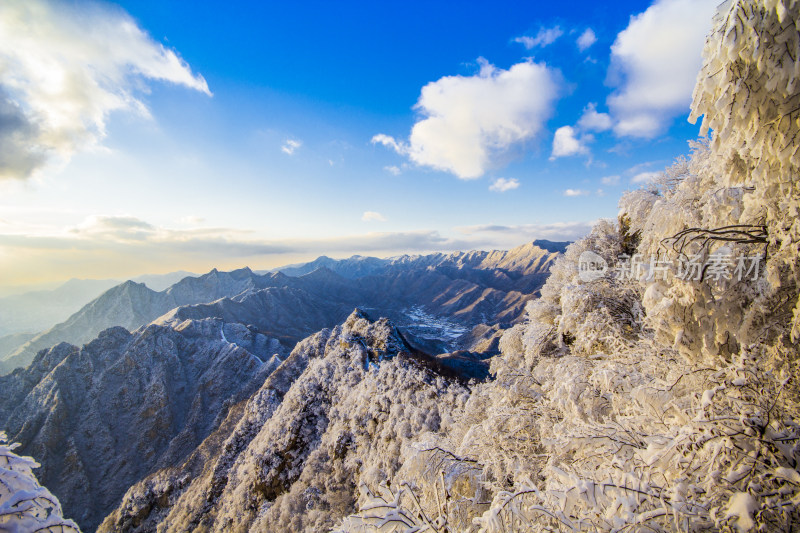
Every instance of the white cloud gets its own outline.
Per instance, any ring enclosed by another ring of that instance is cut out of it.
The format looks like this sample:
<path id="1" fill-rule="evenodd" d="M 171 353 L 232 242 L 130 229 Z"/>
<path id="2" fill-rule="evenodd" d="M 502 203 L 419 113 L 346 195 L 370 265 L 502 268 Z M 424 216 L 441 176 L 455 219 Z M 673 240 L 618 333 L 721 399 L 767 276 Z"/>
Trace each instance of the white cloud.
<path id="1" fill-rule="evenodd" d="M 587 28 L 579 37 L 576 42 L 577 45 L 580 51 L 584 51 L 593 45 L 597 40 L 596 36 L 594 32 L 591 28 Z"/>
<path id="2" fill-rule="evenodd" d="M 391 166 L 386 166 L 385 165 L 384 170 L 392 174 L 393 175 L 397 176 L 401 174 L 401 169 L 398 167 L 393 165 Z"/>
<path id="3" fill-rule="evenodd" d="M 658 0 L 644 12 L 632 18 L 627 28 L 619 33 L 611 49 L 612 67 L 608 77 L 619 88 L 607 99 L 616 123 L 613 129 L 617 135 L 651 138 L 664 130 L 670 120 L 681 114 L 688 114 L 693 88 L 702 63 L 701 52 L 718 0 Z"/>
<path id="4" fill-rule="evenodd" d="M 302 146 L 302 141 L 297 140 L 293 139 L 287 139 L 281 147 L 281 150 L 288 155 L 292 155 L 296 150 Z"/>
<path id="5" fill-rule="evenodd" d="M 518 245 L 523 242 L 539 239 L 545 239 L 553 241 L 574 241 L 584 236 L 590 232 L 594 222 L 557 222 L 549 224 L 532 224 L 507 226 L 503 225 L 479 225 L 456 228 L 459 232 L 470 236 L 483 235 L 489 237 L 486 240 L 508 248 Z"/>
<path id="6" fill-rule="evenodd" d="M 570 126 L 564 126 L 557 129 L 554 135 L 552 148 L 552 152 L 550 158 L 551 161 L 559 157 L 562 157 L 589 153 L 588 147 L 586 143 L 591 141 L 593 137 L 585 135 L 578 138 L 576 129 Z"/>
<path id="7" fill-rule="evenodd" d="M 640 172 L 632 177 L 631 180 L 632 183 L 645 183 L 651 181 L 658 176 L 661 172 Z"/>
<path id="8" fill-rule="evenodd" d="M 85 237 L 91 237 L 95 239 L 107 239 L 119 242 L 136 241 L 146 240 L 152 236 L 156 229 L 153 225 L 132 216 L 113 216 L 98 215 L 87 218 L 80 224 L 68 230 L 71 233 Z"/>
<path id="9" fill-rule="evenodd" d="M 612 120 L 609 114 L 597 112 L 595 103 L 590 103 L 587 106 L 577 124 L 582 130 L 602 132 L 611 129 L 612 125 Z"/>
<path id="10" fill-rule="evenodd" d="M 392 137 L 388 135 L 384 134 L 377 134 L 372 137 L 370 142 L 373 144 L 380 144 L 389 148 L 399 153 L 404 153 L 405 148 L 402 144 L 398 142 Z"/>
<path id="11" fill-rule="evenodd" d="M 515 178 L 511 178 L 509 179 L 500 177 L 502 178 L 498 178 L 490 185 L 489 190 L 497 192 L 505 192 L 509 190 L 517 189 L 520 185 L 519 181 Z"/>
<path id="12" fill-rule="evenodd" d="M 546 47 L 554 42 L 565 32 L 558 26 L 551 28 L 540 28 L 536 36 L 535 37 L 525 36 L 521 36 L 514 39 L 514 42 L 522 44 L 528 51 L 536 47 Z"/>
<path id="13" fill-rule="evenodd" d="M 589 191 L 578 189 L 566 189 L 564 192 L 564 196 L 570 197 L 585 196 L 589 195 L 590 193 Z"/>
<path id="14" fill-rule="evenodd" d="M 382 144 L 409 158 L 415 163 L 450 172 L 462 179 L 478 178 L 496 163 L 497 156 L 516 144 L 535 138 L 552 111 L 557 94 L 557 75 L 545 65 L 529 61 L 516 64 L 507 70 L 499 69 L 481 59 L 481 71 L 473 76 L 447 76 L 424 86 L 415 108 L 425 116 L 413 126 L 408 143 L 404 143 L 384 134 L 374 135 L 372 143 Z"/>
<path id="15" fill-rule="evenodd" d="M 589 233 L 592 222 L 566 222 L 513 226 L 486 225 L 452 229 L 453 235 L 444 235 L 434 230 L 399 232 L 371 232 L 327 238 L 298 238 L 275 240 L 258 238 L 256 232 L 242 229 L 203 227 L 178 230 L 155 225 L 133 216 L 91 216 L 81 224 L 66 229 L 60 224 L 10 228 L 0 227 L 0 248 L 13 257 L 15 261 L 0 262 L 0 278 L 7 284 L 16 284 L 23 280 L 54 280 L 83 276 L 97 279 L 188 268 L 196 272 L 208 271 L 213 267 L 238 268 L 248 263 L 253 268 L 311 259 L 321 254 L 336 256 L 359 254 L 394 255 L 403 253 L 484 249 L 508 249 L 535 239 L 546 239 L 556 241 L 575 240 Z"/>
<path id="16" fill-rule="evenodd" d="M 177 221 L 181 224 L 188 225 L 197 225 L 201 224 L 205 222 L 205 218 L 200 216 L 192 215 L 182 217 Z"/>
<path id="17" fill-rule="evenodd" d="M 362 221 L 369 222 L 375 221 L 378 222 L 385 222 L 386 218 L 378 212 L 372 211 L 365 211 L 362 216 Z"/>
<path id="18" fill-rule="evenodd" d="M 94 3 L 49 2 L 42 0 L 17 0 L 0 2 L 0 97 L 0 178 L 28 178 L 54 155 L 66 162 L 74 152 L 94 146 L 105 136 L 109 114 L 115 111 L 132 111 L 148 117 L 148 110 L 137 94 L 147 92 L 146 80 L 170 82 L 211 95 L 203 76 L 193 74 L 188 64 L 173 51 L 156 42 L 122 9 Z"/>
<path id="19" fill-rule="evenodd" d="M 620 176 L 618 175 L 610 175 L 612 176 L 608 176 L 601 178 L 601 182 L 603 185 L 612 186 L 618 185 L 620 181 Z"/>

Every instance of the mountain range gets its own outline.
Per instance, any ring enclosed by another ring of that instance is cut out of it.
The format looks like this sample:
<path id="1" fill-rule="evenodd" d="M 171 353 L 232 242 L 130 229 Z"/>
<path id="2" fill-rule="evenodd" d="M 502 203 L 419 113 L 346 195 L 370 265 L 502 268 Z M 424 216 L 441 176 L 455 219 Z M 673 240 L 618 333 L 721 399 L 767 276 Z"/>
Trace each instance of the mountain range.
<path id="1" fill-rule="evenodd" d="M 550 266 L 564 244 L 536 241 L 509 251 L 499 252 L 462 252 L 381 259 L 356 256 L 339 262 L 322 257 L 306 265 L 284 269 L 295 276 L 286 275 L 283 271 L 259 274 L 247 268 L 226 272 L 212 271 L 200 277 L 186 277 L 163 291 L 153 291 L 143 284 L 129 281 L 111 288 L 64 321 L 24 341 L 0 358 L 0 373 L 7 373 L 30 363 L 38 351 L 62 342 L 81 344 L 88 342 L 107 327 L 119 326 L 134 330 L 179 307 L 210 303 L 226 297 L 229 301 L 203 309 L 208 313 L 243 312 L 248 305 L 263 306 L 250 312 L 262 316 L 264 304 L 271 307 L 273 319 L 280 315 L 282 322 L 280 328 L 288 328 L 284 344 L 287 349 L 304 337 L 323 327 L 331 327 L 343 319 L 356 306 L 376 310 L 405 326 L 414 323 L 401 311 L 415 305 L 421 305 L 431 314 L 451 318 L 461 327 L 471 328 L 487 321 L 512 322 L 520 317 L 526 301 L 533 297 L 546 278 Z M 296 303 L 303 306 L 304 313 L 285 313 L 281 310 Z M 268 294 L 253 298 L 252 293 L 271 288 Z M 446 345 L 428 346 L 429 351 L 446 350 Z M 185 314 L 203 312 L 196 309 L 180 311 Z"/>
<path id="2" fill-rule="evenodd" d="M 186 278 L 159 292 L 131 280 L 111 288 L 63 322 L 29 340 L 4 361 L 11 373 L 0 377 L 0 417 L 11 440 L 22 444 L 19 452 L 36 457 L 43 465 L 37 477 L 60 499 L 66 514 L 86 529 L 149 531 L 156 522 L 176 532 L 186 527 L 225 531 L 231 528 L 278 522 L 289 530 L 332 526 L 331 518 L 352 511 L 357 458 L 366 453 L 385 471 L 398 468 L 399 448 L 388 455 L 377 444 L 389 434 L 400 440 L 444 424 L 435 407 L 445 401 L 457 405 L 472 379 L 485 379 L 501 333 L 522 318 L 526 302 L 535 297 L 559 251 L 553 243 L 531 243 L 506 252 L 473 252 L 381 259 L 356 257 L 336 262 L 321 258 L 311 264 L 260 274 L 247 268 Z M 353 403 L 358 396 L 370 398 L 364 406 Z M 318 479 L 316 470 L 335 468 Z M 337 509 L 325 515 L 312 509 Z M 336 466 L 325 466 L 331 457 L 337 458 Z"/>
<path id="3" fill-rule="evenodd" d="M 18 342 L 13 346 L 9 346 L 15 341 L 8 336 L 26 334 L 32 337 L 38 332 L 45 330 L 67 319 L 85 305 L 112 287 L 124 280 L 112 279 L 97 280 L 87 279 L 72 279 L 52 290 L 38 290 L 7 296 L 0 298 L 0 358 L 9 351 L 4 347 L 14 348 L 23 342 Z M 197 275 L 184 270 L 167 274 L 138 276 L 132 280 L 146 285 L 151 289 L 157 291 L 164 290 L 184 277 Z"/>

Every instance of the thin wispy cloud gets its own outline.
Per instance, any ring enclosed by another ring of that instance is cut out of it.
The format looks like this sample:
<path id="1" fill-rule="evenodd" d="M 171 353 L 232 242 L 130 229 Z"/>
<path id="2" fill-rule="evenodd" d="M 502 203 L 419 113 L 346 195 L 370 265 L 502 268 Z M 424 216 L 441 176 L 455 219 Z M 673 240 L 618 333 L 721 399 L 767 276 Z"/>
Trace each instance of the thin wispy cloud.
<path id="1" fill-rule="evenodd" d="M 597 40 L 595 33 L 591 28 L 587 28 L 577 39 L 576 43 L 580 51 L 582 52 L 586 50 L 594 44 Z"/>
<path id="2" fill-rule="evenodd" d="M 506 248 L 516 246 L 523 242 L 541 239 L 556 241 L 574 241 L 586 235 L 591 231 L 594 221 L 573 221 L 569 222 L 559 222 L 547 224 L 503 225 L 479 225 L 459 227 L 456 230 L 472 238 L 482 238 L 500 244 L 504 244 Z"/>
<path id="3" fill-rule="evenodd" d="M 483 176 L 487 170 L 497 163 L 497 158 L 516 144 L 535 138 L 552 112 L 558 92 L 557 74 L 545 65 L 528 61 L 514 65 L 507 70 L 497 68 L 482 59 L 480 72 L 473 76 L 447 76 L 424 86 L 415 108 L 424 117 L 414 125 L 407 143 L 385 134 L 376 134 L 371 143 L 381 144 L 407 157 L 416 164 L 450 172 L 462 179 L 474 179 Z"/>
<path id="4" fill-rule="evenodd" d="M 294 139 L 287 139 L 281 147 L 281 151 L 288 155 L 293 155 L 297 149 L 298 149 L 302 146 L 302 142 L 298 140 Z"/>
<path id="5" fill-rule="evenodd" d="M 558 26 L 550 28 L 541 27 L 535 36 L 523 36 L 517 37 L 512 41 L 523 45 L 528 50 L 538 47 L 544 47 L 553 43 L 564 34 L 564 31 Z"/>
<path id="6" fill-rule="evenodd" d="M 54 157 L 65 163 L 75 152 L 93 147 L 105 137 L 108 119 L 112 112 L 125 111 L 149 118 L 149 110 L 138 94 L 148 92 L 148 83 L 155 81 L 172 83 L 211 95 L 205 79 L 192 71 L 188 64 L 174 51 L 155 41 L 124 11 L 97 3 L 85 3 L 77 10 L 69 3 L 25 0 L 0 2 L 0 73 L 0 146 L 0 178 L 28 178 Z"/>
<path id="7" fill-rule="evenodd" d="M 611 186 L 615 186 L 619 184 L 621 179 L 619 175 L 613 175 L 609 176 L 606 176 L 601 178 L 601 183 L 604 185 Z"/>
<path id="8" fill-rule="evenodd" d="M 391 165 L 393 166 L 385 166 L 384 169 L 386 171 L 393 175 L 397 176 L 401 174 L 401 169 L 397 166 Z"/>
<path id="9" fill-rule="evenodd" d="M 431 230 L 403 232 L 375 232 L 326 238 L 274 239 L 257 238 L 253 232 L 226 228 L 197 228 L 189 230 L 178 230 L 158 226 L 132 216 L 110 216 L 100 215 L 88 218 L 78 225 L 65 229 L 52 227 L 48 232 L 39 227 L 36 232 L 0 233 L 0 248 L 14 256 L 16 261 L 0 263 L 0 275 L 5 279 L 31 279 L 44 274 L 56 265 L 63 276 L 101 276 L 101 272 L 134 273 L 200 265 L 199 270 L 234 261 L 239 265 L 246 263 L 255 267 L 264 262 L 274 263 L 284 256 L 367 253 L 383 255 L 404 252 L 450 251 L 478 246 L 483 240 L 453 239 Z"/>
<path id="10" fill-rule="evenodd" d="M 580 189 L 572 189 L 570 188 L 565 190 L 563 194 L 567 197 L 572 197 L 587 196 L 591 193 L 589 191 Z"/>
<path id="11" fill-rule="evenodd" d="M 515 178 L 502 178 L 502 177 L 494 180 L 488 189 L 495 192 L 504 192 L 516 189 L 520 186 L 520 182 Z"/>
<path id="12" fill-rule="evenodd" d="M 205 218 L 200 216 L 193 215 L 190 215 L 182 217 L 177 221 L 181 224 L 188 225 L 197 225 L 201 224 L 205 222 Z"/>
<path id="13" fill-rule="evenodd" d="M 373 211 L 365 211 L 361 217 L 362 221 L 367 222 L 384 222 L 387 220 L 381 213 Z"/>

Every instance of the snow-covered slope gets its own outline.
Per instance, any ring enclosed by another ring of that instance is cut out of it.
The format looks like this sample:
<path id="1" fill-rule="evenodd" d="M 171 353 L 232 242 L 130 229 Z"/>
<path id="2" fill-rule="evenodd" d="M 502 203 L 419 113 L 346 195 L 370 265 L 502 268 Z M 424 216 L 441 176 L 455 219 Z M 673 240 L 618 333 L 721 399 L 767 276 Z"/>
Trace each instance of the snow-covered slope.
<path id="1" fill-rule="evenodd" d="M 21 451 L 37 457 L 42 464 L 39 477 L 61 501 L 67 515 L 72 517 L 85 529 L 92 530 L 133 483 L 156 468 L 178 464 L 213 430 L 229 405 L 249 395 L 281 361 L 271 357 L 270 349 L 278 344 L 239 325 L 227 325 L 218 320 L 187 321 L 171 326 L 152 325 L 133 334 L 120 327 L 109 329 L 82 348 L 63 343 L 40 353 L 28 368 L 0 378 L 0 421 L 13 440 L 21 443 Z"/>
<path id="2" fill-rule="evenodd" d="M 356 489 L 361 482 L 373 483 L 401 468 L 401 451 L 416 435 L 445 430 L 467 396 L 467 389 L 430 369 L 430 362 L 408 345 L 400 333 L 386 320 L 371 321 L 363 312 L 355 311 L 340 325 L 305 339 L 247 402 L 231 412 L 228 418 L 180 468 L 159 471 L 130 489 L 121 504 L 104 522 L 98 531 L 152 531 L 158 525 L 159 531 L 324 531 L 354 508 Z"/>

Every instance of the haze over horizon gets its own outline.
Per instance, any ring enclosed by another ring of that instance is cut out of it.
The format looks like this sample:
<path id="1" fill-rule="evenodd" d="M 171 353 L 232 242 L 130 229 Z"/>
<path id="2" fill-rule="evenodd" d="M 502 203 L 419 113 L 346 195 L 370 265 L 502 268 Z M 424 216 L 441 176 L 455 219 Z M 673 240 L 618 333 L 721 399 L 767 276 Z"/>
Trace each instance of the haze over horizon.
<path id="1" fill-rule="evenodd" d="M 672 0 L 520 6 L 510 2 L 467 2 L 456 8 L 419 2 L 390 6 L 363 3 L 294 5 L 201 3 L 190 6 L 159 2 L 54 2 L 31 0 L 5 2 L 0 8 L 0 143 L 0 291 L 16 286 L 57 283 L 73 278 L 114 278 L 183 270 L 196 272 L 243 267 L 265 269 L 326 255 L 338 257 L 513 247 L 534 239 L 573 240 L 585 234 L 596 219 L 616 216 L 620 192 L 642 184 L 678 156 L 687 153 L 700 128 L 685 121 L 715 1 Z"/>

